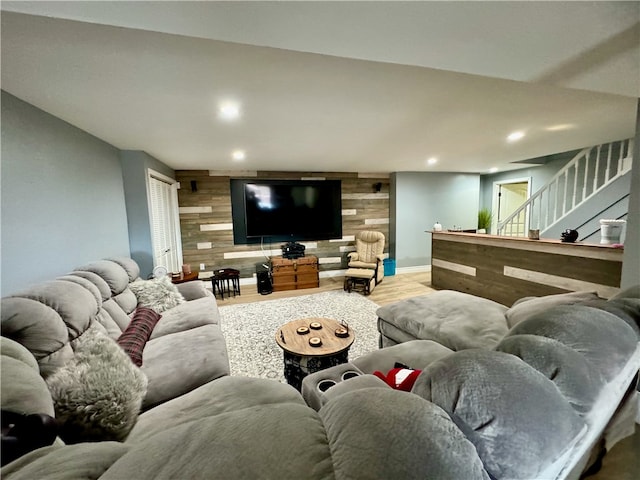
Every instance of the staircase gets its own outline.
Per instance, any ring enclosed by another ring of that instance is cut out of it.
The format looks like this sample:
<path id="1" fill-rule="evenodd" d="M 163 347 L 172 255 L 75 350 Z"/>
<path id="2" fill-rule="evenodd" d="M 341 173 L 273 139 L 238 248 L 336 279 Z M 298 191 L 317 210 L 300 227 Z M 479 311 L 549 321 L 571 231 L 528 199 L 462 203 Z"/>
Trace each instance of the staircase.
<path id="1" fill-rule="evenodd" d="M 623 186 L 629 182 L 634 142 L 632 138 L 586 148 L 581 151 L 568 163 L 545 185 L 534 194 L 521 206 L 503 221 L 498 224 L 498 235 L 513 236 L 526 236 L 528 229 L 540 229 L 540 236 L 559 238 L 559 233 L 567 228 L 578 229 L 589 225 L 587 234 L 581 235 L 581 241 L 593 234 L 592 230 L 599 230 L 598 220 L 606 213 L 607 218 L 619 218 L 627 213 L 624 201 L 628 202 L 629 186 L 625 191 Z M 611 198 L 607 205 L 599 205 L 594 208 L 585 208 L 585 204 L 599 194 L 614 191 L 627 193 L 620 198 Z M 569 219 L 569 215 L 582 209 L 581 219 Z M 612 207 L 611 213 L 607 210 Z M 585 216 L 586 210 L 590 213 Z"/>

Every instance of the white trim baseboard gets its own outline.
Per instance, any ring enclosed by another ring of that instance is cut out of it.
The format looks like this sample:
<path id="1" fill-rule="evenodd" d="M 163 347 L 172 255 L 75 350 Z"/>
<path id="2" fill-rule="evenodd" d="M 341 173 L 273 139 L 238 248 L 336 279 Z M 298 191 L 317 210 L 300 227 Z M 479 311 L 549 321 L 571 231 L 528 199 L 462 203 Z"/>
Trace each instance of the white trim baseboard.
<path id="1" fill-rule="evenodd" d="M 417 265 L 419 266 L 400 267 L 396 267 L 396 274 L 414 273 L 427 272 L 431 272 L 431 265 Z"/>

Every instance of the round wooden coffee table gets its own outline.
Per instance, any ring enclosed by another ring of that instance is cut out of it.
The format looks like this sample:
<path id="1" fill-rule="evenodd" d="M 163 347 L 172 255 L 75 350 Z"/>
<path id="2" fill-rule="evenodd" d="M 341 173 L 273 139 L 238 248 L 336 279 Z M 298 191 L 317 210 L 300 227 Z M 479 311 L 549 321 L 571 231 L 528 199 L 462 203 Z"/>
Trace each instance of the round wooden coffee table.
<path id="1" fill-rule="evenodd" d="M 300 390 L 303 378 L 311 373 L 343 363 L 348 362 L 348 351 L 355 338 L 355 334 L 353 330 L 332 319 L 322 318 L 306 318 L 288 322 L 277 330 L 275 337 L 277 343 L 284 351 L 284 376 L 289 384 Z"/>

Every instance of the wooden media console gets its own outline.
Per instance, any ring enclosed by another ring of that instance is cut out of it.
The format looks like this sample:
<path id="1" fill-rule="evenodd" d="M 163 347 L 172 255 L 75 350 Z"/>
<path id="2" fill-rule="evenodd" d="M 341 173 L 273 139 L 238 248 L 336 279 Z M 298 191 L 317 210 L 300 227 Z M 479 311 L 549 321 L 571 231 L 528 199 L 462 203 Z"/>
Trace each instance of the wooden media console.
<path id="1" fill-rule="evenodd" d="M 286 259 L 281 256 L 276 256 L 271 259 L 271 267 L 273 287 L 273 291 L 282 291 L 309 288 L 314 288 L 319 286 L 319 274 L 318 257 L 311 255 L 307 255 L 296 259 Z"/>

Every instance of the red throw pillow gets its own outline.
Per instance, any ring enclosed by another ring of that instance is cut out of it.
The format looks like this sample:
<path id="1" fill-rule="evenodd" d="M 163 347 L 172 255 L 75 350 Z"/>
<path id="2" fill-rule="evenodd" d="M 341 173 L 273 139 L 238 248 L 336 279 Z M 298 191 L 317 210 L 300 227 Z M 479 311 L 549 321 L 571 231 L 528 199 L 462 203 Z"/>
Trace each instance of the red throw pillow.
<path id="1" fill-rule="evenodd" d="M 135 312 L 131 321 L 128 326 L 118 339 L 117 342 L 130 357 L 134 364 L 138 366 L 142 365 L 143 350 L 154 328 L 161 316 L 160 314 L 149 308 L 145 307 L 138 307 Z"/>
<path id="2" fill-rule="evenodd" d="M 392 368 L 386 375 L 379 371 L 372 372 L 373 374 L 385 382 L 392 388 L 408 392 L 410 392 L 416 380 L 422 371 L 406 368 Z"/>

